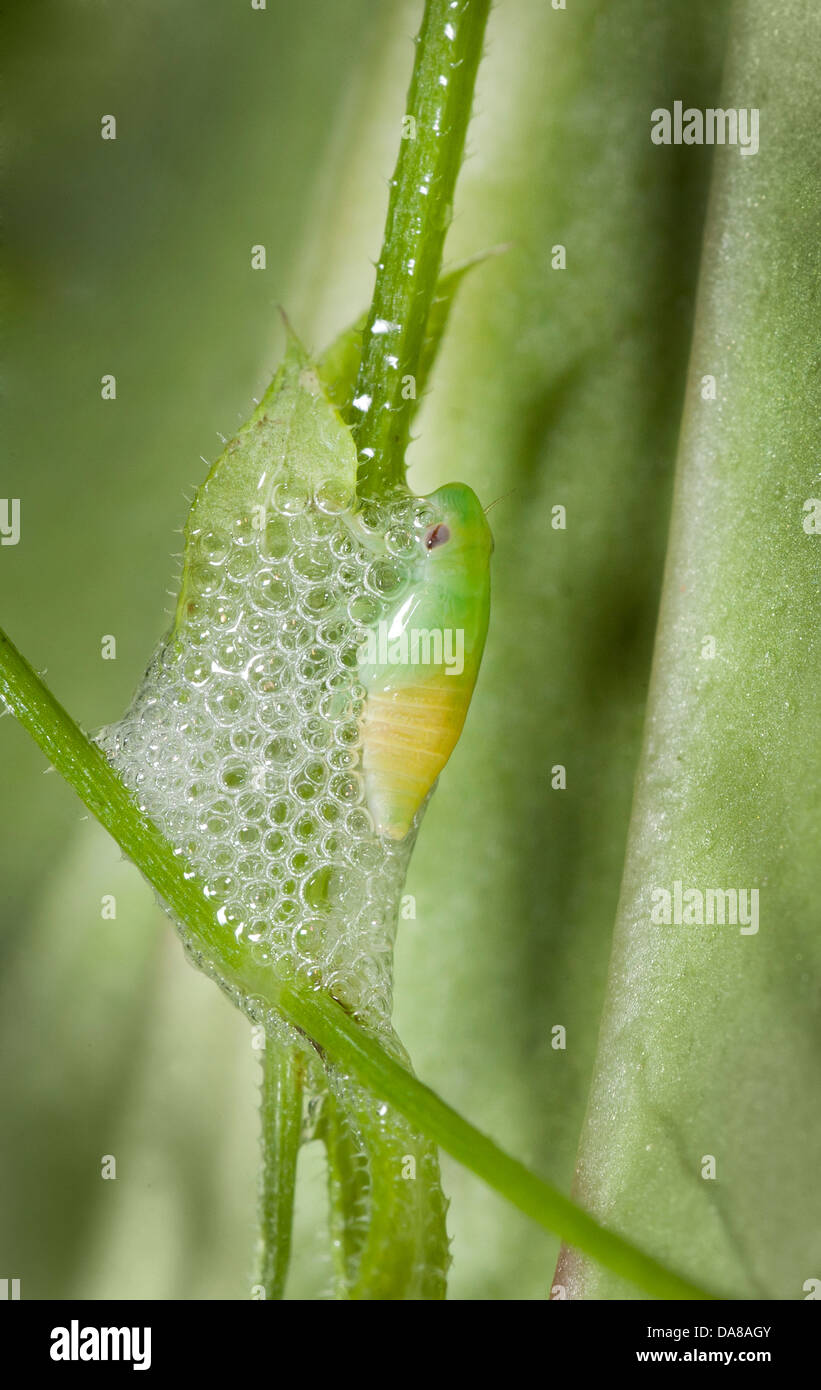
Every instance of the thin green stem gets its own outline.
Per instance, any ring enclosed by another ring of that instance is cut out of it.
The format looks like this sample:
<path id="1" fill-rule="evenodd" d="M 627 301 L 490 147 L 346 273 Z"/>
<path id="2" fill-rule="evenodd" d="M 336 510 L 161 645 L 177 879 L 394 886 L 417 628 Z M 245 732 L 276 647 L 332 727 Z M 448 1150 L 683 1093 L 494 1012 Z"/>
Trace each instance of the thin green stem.
<path id="1" fill-rule="evenodd" d="M 254 960 L 245 946 L 218 925 L 215 902 L 208 900 L 190 870 L 157 829 L 139 810 L 115 772 L 0 628 L 0 696 L 53 764 L 155 889 L 177 919 L 186 925 L 192 946 L 203 954 L 203 963 L 252 1013 L 275 1009 L 343 1069 L 351 1073 L 420 1130 L 527 1215 L 652 1296 L 662 1299 L 708 1298 L 713 1296 L 663 1267 L 657 1261 L 601 1225 L 550 1184 L 541 1179 L 470 1124 L 382 1048 L 328 994 L 295 985 Z"/>
<path id="2" fill-rule="evenodd" d="M 425 329 L 438 278 L 445 235 L 450 221 L 455 185 L 462 158 L 490 0 L 427 0 L 419 37 L 398 159 L 392 180 L 382 253 L 378 263 L 373 299 L 365 328 L 354 405 L 354 430 L 359 456 L 359 489 L 362 494 L 381 493 L 404 482 L 406 450 Z"/>
<path id="3" fill-rule="evenodd" d="M 267 1300 L 283 1299 L 291 1251 L 296 1168 L 302 1133 L 302 1110 L 305 1060 L 298 1050 L 269 1034 L 262 1059 L 263 1072 L 261 1113 L 263 1158 L 260 1195 L 261 1279 Z"/>
<path id="4" fill-rule="evenodd" d="M 366 1217 L 369 1195 L 367 1156 L 364 1151 L 361 1138 L 353 1126 L 351 1117 L 330 1090 L 326 1096 L 322 1130 L 327 1162 L 330 1232 L 338 1297 L 347 1298 L 355 1280 L 357 1266 L 366 1234 Z"/>

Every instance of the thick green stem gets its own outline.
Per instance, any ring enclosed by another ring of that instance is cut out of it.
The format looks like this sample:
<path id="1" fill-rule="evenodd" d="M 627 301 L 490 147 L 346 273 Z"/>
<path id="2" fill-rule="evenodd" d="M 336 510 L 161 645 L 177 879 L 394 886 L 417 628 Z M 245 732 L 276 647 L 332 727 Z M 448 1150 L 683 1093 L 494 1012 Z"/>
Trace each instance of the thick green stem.
<path id="1" fill-rule="evenodd" d="M 34 670 L 0 628 L 0 698 L 154 888 L 179 921 L 186 923 L 192 944 L 200 950 L 218 978 L 257 1013 L 274 1008 L 343 1069 L 352 1073 L 460 1162 L 534 1220 L 658 1299 L 708 1298 L 713 1295 L 685 1281 L 592 1218 L 568 1198 L 503 1151 L 391 1057 L 326 993 L 293 985 L 248 957 L 248 949 L 217 923 L 215 902 L 207 899 L 188 868 L 156 828 L 138 809 L 112 766 L 51 693 Z"/>
<path id="2" fill-rule="evenodd" d="M 382 493 L 404 480 L 404 458 L 417 391 L 421 390 L 425 348 L 455 184 L 461 160 L 490 0 L 426 0 L 395 174 L 392 181 L 383 247 L 371 307 L 365 322 L 357 382 L 349 412 L 358 449 L 360 491 L 364 494 Z M 346 1116 L 330 1132 L 328 1150 L 333 1229 L 343 1286 L 355 1298 L 444 1297 L 444 1275 L 449 1259 L 437 1157 L 423 1137 L 411 1134 L 404 1120 L 376 1114 L 372 1099 L 354 1087 L 355 1113 L 349 1117 L 367 1156 L 366 1176 L 357 1162 L 351 1167 Z M 409 1179 L 402 1178 L 403 1161 L 415 1165 L 417 1155 L 424 1173 Z M 360 1208 L 367 1176 L 367 1232 L 362 1235 Z"/>
<path id="3" fill-rule="evenodd" d="M 450 1256 L 445 1223 L 447 1205 L 442 1192 L 437 1149 L 400 1114 L 357 1083 L 344 1082 L 332 1076 L 324 1133 L 328 1159 L 332 1235 L 341 1295 L 354 1300 L 428 1300 L 445 1298 Z M 407 1056 L 394 1037 L 392 1050 L 403 1066 Z"/>
<path id="4" fill-rule="evenodd" d="M 267 1299 L 279 1300 L 283 1298 L 291 1251 L 296 1167 L 302 1132 L 302 1109 L 304 1078 L 304 1056 L 296 1049 L 269 1035 L 264 1050 L 261 1113 L 263 1158 L 260 1195 L 261 1279 Z"/>
<path id="5" fill-rule="evenodd" d="M 445 235 L 450 221 L 455 184 L 461 162 L 490 0 L 427 0 L 409 93 L 399 156 L 392 180 L 382 253 L 378 265 L 372 304 L 365 327 L 354 405 L 354 430 L 359 456 L 359 487 L 362 494 L 383 492 L 404 482 L 404 462 L 425 329 L 438 278 Z"/>
<path id="6" fill-rule="evenodd" d="M 412 1129 L 394 1107 L 385 1106 L 361 1086 L 348 1084 L 343 1104 L 331 1094 L 324 1136 L 328 1160 L 332 1242 L 339 1297 L 356 1301 L 425 1301 L 445 1299 L 447 1270 L 450 1260 L 445 1228 L 446 1205 L 440 1184 L 437 1148 Z"/>

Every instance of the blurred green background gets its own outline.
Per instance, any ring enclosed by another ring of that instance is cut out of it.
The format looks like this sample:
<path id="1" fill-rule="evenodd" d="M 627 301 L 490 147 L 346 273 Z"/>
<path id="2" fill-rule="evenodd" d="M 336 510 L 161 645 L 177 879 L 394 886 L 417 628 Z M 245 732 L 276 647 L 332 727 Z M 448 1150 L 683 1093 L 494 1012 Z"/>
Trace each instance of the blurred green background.
<path id="1" fill-rule="evenodd" d="M 450 262 L 505 241 L 511 249 L 473 272 L 463 287 L 410 457 L 418 492 L 458 477 L 495 506 L 494 602 L 489 646 L 468 726 L 425 820 L 409 878 L 417 920 L 403 923 L 397 953 L 397 1026 L 422 1077 L 502 1144 L 567 1189 L 588 1093 L 624 850 L 659 590 L 709 168 L 709 153 L 651 146 L 648 112 L 682 95 L 698 107 L 717 102 L 728 7 L 716 0 L 575 0 L 564 13 L 539 0 L 502 0 L 494 7 L 447 253 Z M 6 273 L 14 336 L 7 385 L 0 496 L 21 499 L 21 543 L 0 549 L 1 622 L 86 729 L 119 716 L 168 620 L 186 501 L 216 452 L 269 380 L 281 345 L 278 304 L 317 350 L 368 303 L 422 3 L 378 0 L 272 0 L 259 12 L 246 0 L 142 0 L 128 7 L 88 0 L 12 4 L 3 25 L 9 77 Z M 246 1298 L 252 1281 L 257 1151 L 255 1059 L 246 1022 L 191 968 L 149 890 L 11 719 L 0 721 L 2 808 L 0 1277 L 21 1277 L 23 1297 Z M 454 1258 L 450 1295 L 469 1299 L 543 1299 L 550 1291 L 557 1244 L 446 1159 Z M 314 1145 L 303 1152 L 291 1297 L 321 1297 L 330 1289 L 321 1155 Z M 100 377 L 116 374 L 117 401 L 102 401 Z M 251 245 L 266 245 L 267 270 L 250 269 Z M 99 138 L 104 114 L 117 116 L 117 141 Z M 102 895 L 116 895 L 116 921 L 101 919 Z M 101 1179 L 101 1158 L 116 1156 L 117 1181 Z M 567 790 L 551 789 L 553 765 L 567 767 Z M 117 660 L 100 659 L 105 634 L 117 637 Z M 567 1028 L 566 1051 L 551 1048 L 553 1025 Z M 567 530 L 550 527 L 555 504 L 567 508 Z M 552 249 L 567 247 L 567 270 L 552 269 Z"/>

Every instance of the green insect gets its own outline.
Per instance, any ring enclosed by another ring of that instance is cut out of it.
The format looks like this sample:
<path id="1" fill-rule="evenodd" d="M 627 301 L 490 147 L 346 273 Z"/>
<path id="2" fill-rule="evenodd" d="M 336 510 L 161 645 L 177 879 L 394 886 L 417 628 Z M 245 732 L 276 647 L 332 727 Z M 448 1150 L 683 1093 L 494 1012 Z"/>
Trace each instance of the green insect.
<path id="1" fill-rule="evenodd" d="M 404 838 L 459 739 L 477 678 L 489 621 L 492 536 L 484 511 L 470 486 L 448 483 L 426 498 L 436 518 L 422 536 L 422 578 L 412 594 L 403 598 L 371 641 L 360 674 L 367 696 L 361 722 L 362 766 L 367 804 L 379 833 L 397 841 Z"/>

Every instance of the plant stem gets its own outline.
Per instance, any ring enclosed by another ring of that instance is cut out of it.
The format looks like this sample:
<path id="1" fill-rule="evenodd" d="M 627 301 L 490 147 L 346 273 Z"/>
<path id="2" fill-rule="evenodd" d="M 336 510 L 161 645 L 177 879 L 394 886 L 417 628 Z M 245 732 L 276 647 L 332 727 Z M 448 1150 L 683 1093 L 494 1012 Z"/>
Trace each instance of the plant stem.
<path id="1" fill-rule="evenodd" d="M 361 359 L 353 406 L 354 430 L 359 456 L 359 489 L 362 494 L 381 493 L 404 482 L 404 459 L 414 401 L 409 380 L 416 380 L 425 329 L 438 278 L 445 235 L 450 221 L 455 184 L 461 162 L 490 0 L 427 0 L 419 36 L 400 150 L 392 181 L 381 256 L 378 263 L 373 299 L 364 332 Z"/>
<path id="2" fill-rule="evenodd" d="M 437 1146 L 409 1125 L 396 1106 L 385 1106 L 368 1088 L 347 1082 L 342 1104 L 332 1091 L 327 1100 L 324 1133 L 328 1165 L 332 1243 L 336 1269 L 338 1297 L 358 1301 L 432 1301 L 446 1298 L 446 1279 L 450 1258 L 445 1222 L 447 1205 L 441 1189 Z"/>
<path id="3" fill-rule="evenodd" d="M 355 1279 L 357 1265 L 365 1236 L 365 1224 L 363 1218 L 369 1198 L 369 1186 L 366 1155 L 363 1150 L 361 1138 L 352 1125 L 351 1118 L 330 1089 L 326 1095 L 322 1131 L 327 1163 L 330 1233 L 338 1297 L 347 1298 Z"/>
<path id="4" fill-rule="evenodd" d="M 304 1073 L 304 1058 L 294 1046 L 287 1046 L 274 1036 L 268 1034 L 262 1060 L 263 1070 L 261 1113 L 263 1157 L 260 1200 L 261 1260 L 261 1279 L 267 1300 L 283 1299 L 291 1251 L 296 1165 L 302 1132 L 302 1108 Z"/>
<path id="5" fill-rule="evenodd" d="M 97 746 L 93 745 L 0 628 L 0 697 L 49 759 L 146 878 L 177 919 L 187 926 L 193 946 L 202 951 L 215 976 L 249 1008 L 257 1001 L 278 1011 L 343 1069 L 348 1070 L 481 1179 L 534 1220 L 655 1297 L 663 1299 L 708 1298 L 714 1296 L 682 1279 L 617 1235 L 604 1228 L 568 1198 L 503 1151 L 390 1056 L 326 993 L 297 987 L 249 957 L 248 949 L 217 923 L 215 902 L 206 898 L 192 873 L 151 821 L 142 815 L 115 771 Z"/>
<path id="6" fill-rule="evenodd" d="M 341 1104 L 331 1108 L 326 1128 L 332 1208 L 336 1230 L 343 1235 L 343 1249 L 348 1251 L 345 1296 L 354 1300 L 444 1300 L 450 1256 L 446 1227 L 447 1206 L 441 1186 L 437 1147 L 392 1106 L 382 1104 L 382 1095 L 357 1083 L 346 1082 L 338 1098 Z M 403 1048 L 394 1035 L 392 1051 L 402 1070 L 410 1066 Z M 358 1149 L 351 1155 L 349 1135 Z M 360 1170 L 365 1180 L 364 1190 L 357 1178 Z"/>
<path id="7" fill-rule="evenodd" d="M 388 207 L 383 244 L 371 304 L 361 337 L 356 383 L 346 416 L 352 427 L 358 458 L 358 489 L 361 496 L 384 495 L 404 483 L 406 450 L 414 410 L 422 388 L 429 323 L 438 285 L 443 248 L 473 100 L 473 92 L 489 8 L 489 0 L 426 0 Z M 362 1245 L 354 1228 L 343 1240 L 343 1246 L 358 1246 L 355 1278 L 348 1286 L 350 1298 L 444 1298 L 449 1252 L 437 1154 L 422 1137 L 413 1136 L 402 1117 L 376 1116 L 369 1096 L 354 1089 L 355 1129 L 367 1153 L 367 1234 Z M 332 1164 L 345 1153 L 331 1142 L 329 1160 L 334 1221 L 350 1222 L 344 1171 L 337 1178 Z M 420 1166 L 420 1178 L 402 1179 L 402 1157 Z"/>

